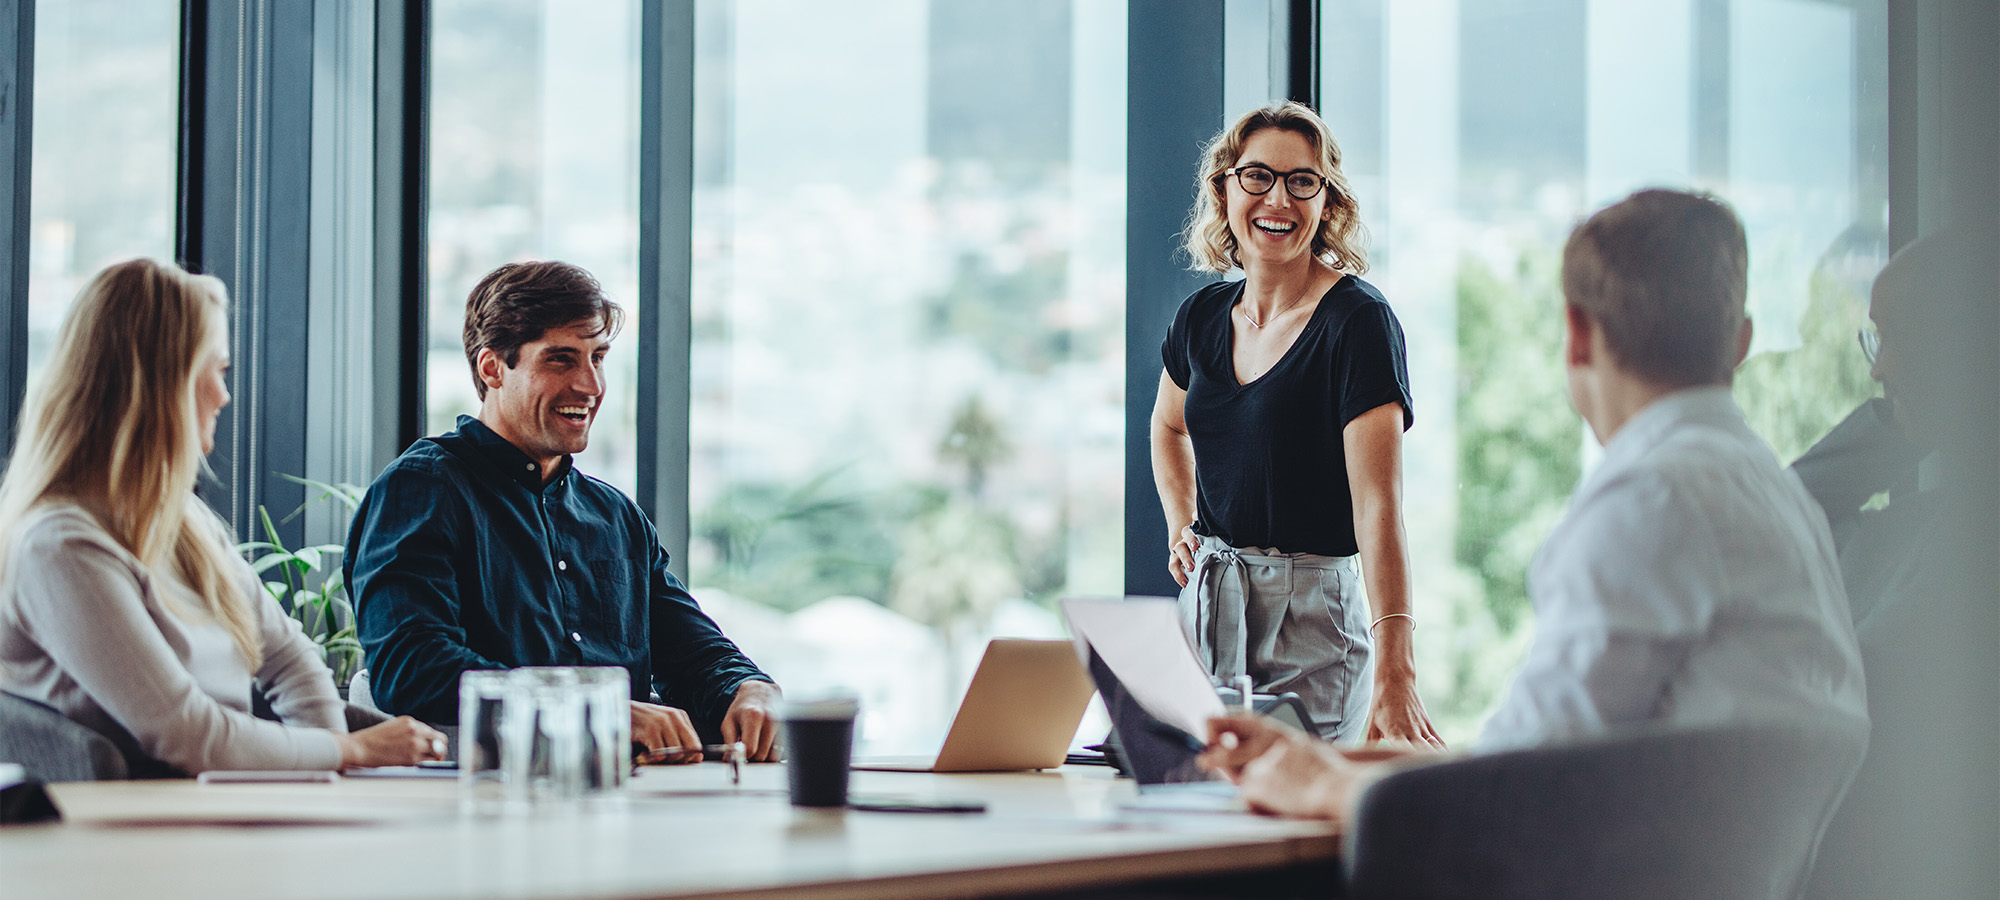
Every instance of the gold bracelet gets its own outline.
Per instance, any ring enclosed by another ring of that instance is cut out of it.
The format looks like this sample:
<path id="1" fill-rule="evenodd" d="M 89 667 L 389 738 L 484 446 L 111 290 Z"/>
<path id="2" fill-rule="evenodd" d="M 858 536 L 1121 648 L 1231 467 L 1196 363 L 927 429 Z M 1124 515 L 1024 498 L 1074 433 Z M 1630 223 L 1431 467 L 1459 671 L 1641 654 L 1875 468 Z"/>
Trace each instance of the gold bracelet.
<path id="1" fill-rule="evenodd" d="M 1371 632 L 1377 626 L 1388 619 L 1399 617 L 1410 619 L 1412 630 L 1416 625 L 1414 617 L 1408 613 L 1397 612 L 1383 615 L 1374 621 L 1370 626 Z"/>

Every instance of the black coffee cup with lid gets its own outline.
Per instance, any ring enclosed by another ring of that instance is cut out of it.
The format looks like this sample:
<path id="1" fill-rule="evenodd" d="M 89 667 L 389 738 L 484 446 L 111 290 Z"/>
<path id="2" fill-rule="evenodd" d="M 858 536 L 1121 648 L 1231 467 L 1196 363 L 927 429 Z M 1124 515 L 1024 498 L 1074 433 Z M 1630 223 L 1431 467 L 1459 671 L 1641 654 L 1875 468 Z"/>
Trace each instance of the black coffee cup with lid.
<path id="1" fill-rule="evenodd" d="M 846 806 L 855 721 L 858 713 L 858 700 L 849 693 L 833 693 L 810 698 L 788 699 L 780 706 L 780 718 L 783 723 L 791 804 L 798 807 L 837 808 Z"/>

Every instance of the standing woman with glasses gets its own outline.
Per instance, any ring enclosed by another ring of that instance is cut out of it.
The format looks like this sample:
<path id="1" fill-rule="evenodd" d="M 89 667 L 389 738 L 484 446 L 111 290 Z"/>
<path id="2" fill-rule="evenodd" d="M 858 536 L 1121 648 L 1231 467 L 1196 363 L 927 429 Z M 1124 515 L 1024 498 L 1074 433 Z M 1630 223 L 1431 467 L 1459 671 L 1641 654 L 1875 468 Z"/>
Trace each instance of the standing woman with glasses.
<path id="1" fill-rule="evenodd" d="M 29 392 L 0 491 L 0 689 L 46 704 L 111 739 L 138 774 L 196 773 L 213 769 L 318 769 L 411 764 L 445 755 L 443 735 L 405 716 L 348 734 L 344 706 L 317 651 L 232 548 L 226 524 L 193 494 L 221 410 L 229 401 L 225 294 L 221 281 L 143 258 L 114 265 L 93 276 L 66 316 L 42 378 Z M 251 715 L 251 690 L 264 689 L 283 724 Z"/>
<path id="2" fill-rule="evenodd" d="M 1184 244 L 1198 269 L 1219 273 L 1240 267 L 1245 279 L 1206 286 L 1182 302 L 1162 347 L 1164 367 L 1152 420 L 1152 463 L 1171 538 L 1167 565 L 1181 588 L 1181 613 L 1214 676 L 1250 675 L 1260 692 L 1298 692 L 1323 738 L 1395 740 L 1442 747 L 1417 694 L 1401 497 L 1401 444 L 1412 417 L 1402 331 L 1383 295 L 1358 277 L 1367 268 L 1357 205 L 1339 168 L 1340 152 L 1325 123 L 1307 106 L 1287 101 L 1247 113 L 1208 144 Z"/>

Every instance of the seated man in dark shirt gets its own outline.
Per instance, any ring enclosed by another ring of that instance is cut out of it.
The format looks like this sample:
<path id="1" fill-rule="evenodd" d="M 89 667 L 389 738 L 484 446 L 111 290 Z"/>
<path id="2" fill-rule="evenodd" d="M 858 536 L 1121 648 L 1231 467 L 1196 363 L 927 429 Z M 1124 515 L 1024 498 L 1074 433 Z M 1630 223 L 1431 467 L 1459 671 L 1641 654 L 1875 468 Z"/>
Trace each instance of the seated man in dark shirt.
<path id="1" fill-rule="evenodd" d="M 1831 523 L 1867 678 L 1871 735 L 1867 759 L 1827 830 L 1807 897 L 1818 899 L 1994 896 L 1988 852 L 1995 842 L 1993 751 L 2000 685 L 1994 651 L 1996 627 L 1994 460 L 1995 311 L 2000 279 L 1994 268 L 2000 234 L 1963 224 L 1928 233 L 1897 252 L 1874 281 L 1863 347 L 1883 396 L 1867 401 L 1792 465 Z"/>
<path id="2" fill-rule="evenodd" d="M 633 736 L 650 748 L 701 746 L 703 734 L 745 743 L 752 759 L 771 759 L 778 688 L 705 615 L 673 573 L 652 525 L 633 501 L 615 488 L 574 470 L 572 455 L 583 450 L 606 392 L 602 362 L 623 315 L 588 272 L 559 261 L 503 265 L 477 284 L 467 301 L 464 343 L 482 405 L 478 417 L 460 416 L 456 431 L 415 442 L 372 483 L 353 520 L 344 564 L 377 703 L 384 710 L 442 724 L 457 723 L 459 677 L 465 671 L 532 666 L 620 666 L 631 672 Z"/>

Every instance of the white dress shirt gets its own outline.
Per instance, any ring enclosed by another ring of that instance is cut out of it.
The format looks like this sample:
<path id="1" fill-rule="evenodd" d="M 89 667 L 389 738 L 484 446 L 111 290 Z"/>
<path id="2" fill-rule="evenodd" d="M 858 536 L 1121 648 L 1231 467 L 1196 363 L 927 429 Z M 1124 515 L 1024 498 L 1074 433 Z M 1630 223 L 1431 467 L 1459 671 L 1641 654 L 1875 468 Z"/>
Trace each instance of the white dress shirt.
<path id="1" fill-rule="evenodd" d="M 1615 726 L 1652 722 L 1696 726 L 1748 721 L 1850 721 L 1865 732 L 1868 717 L 1861 664 L 1834 547 L 1824 515 L 1793 473 L 1779 465 L 1768 446 L 1749 429 L 1726 387 L 1687 389 L 1659 399 L 1633 416 L 1605 447 L 1605 456 L 1574 493 L 1569 510 L 1531 564 L 1528 584 L 1537 630 L 1524 664 L 1480 739 L 1484 749 L 1525 746 L 1596 734 Z"/>

